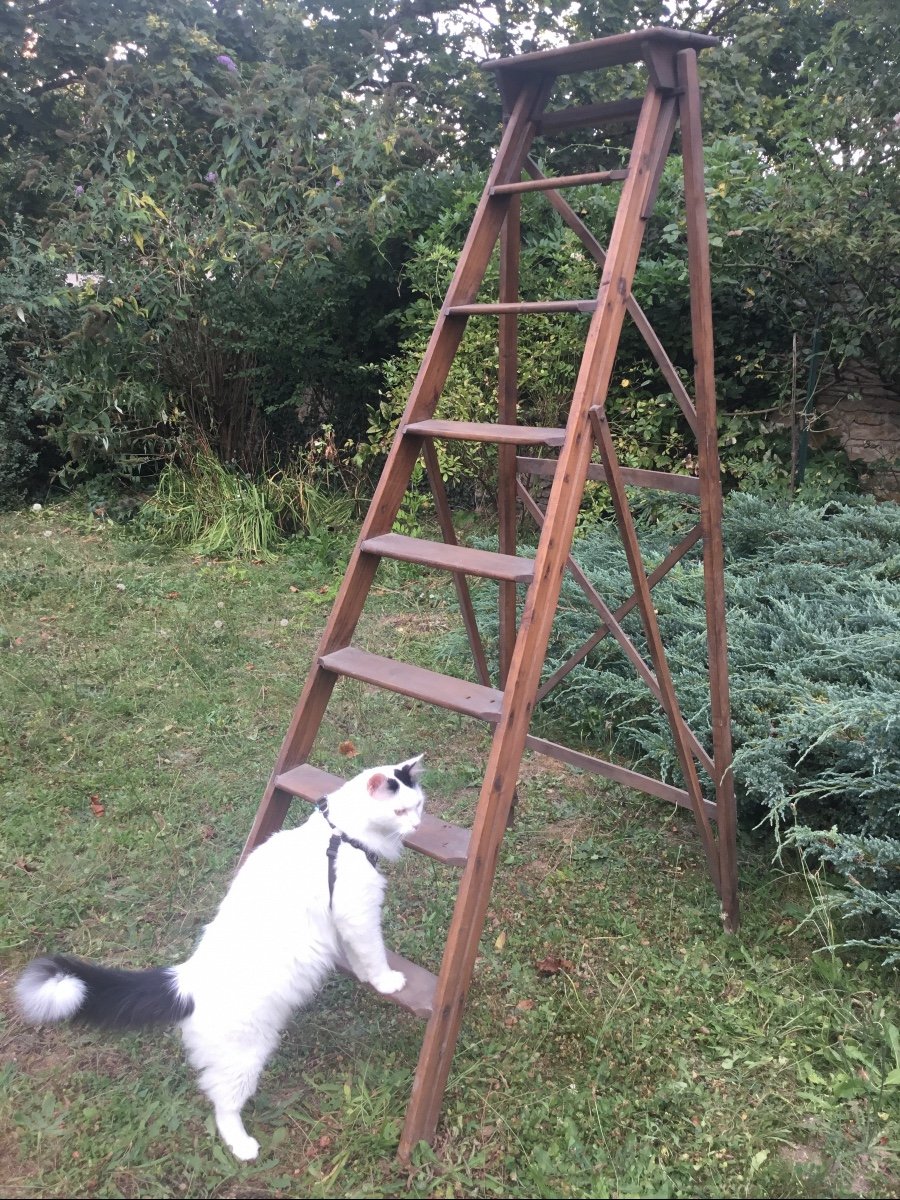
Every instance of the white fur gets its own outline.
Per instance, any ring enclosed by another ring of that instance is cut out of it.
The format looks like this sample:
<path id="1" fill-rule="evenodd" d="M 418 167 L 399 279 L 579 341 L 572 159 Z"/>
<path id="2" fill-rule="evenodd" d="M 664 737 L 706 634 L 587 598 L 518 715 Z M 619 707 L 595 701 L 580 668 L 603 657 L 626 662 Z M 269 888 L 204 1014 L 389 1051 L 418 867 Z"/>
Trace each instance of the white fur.
<path id="1" fill-rule="evenodd" d="M 405 977 L 388 966 L 381 928 L 381 911 L 386 881 L 360 850 L 342 841 L 338 850 L 333 901 L 329 900 L 327 850 L 334 831 L 319 811 L 298 828 L 277 833 L 248 856 L 191 958 L 172 969 L 179 995 L 193 1000 L 194 1012 L 180 1023 L 187 1056 L 199 1075 L 199 1086 L 213 1103 L 218 1131 L 238 1159 L 255 1159 L 260 1144 L 246 1133 L 240 1114 L 294 1009 L 310 1000 L 336 966 L 348 964 L 357 977 L 387 995 L 401 990 Z M 404 838 L 419 826 L 424 798 L 418 783 L 421 756 L 408 762 L 414 783 L 391 792 L 395 766 L 373 768 L 359 775 L 328 797 L 328 817 L 336 828 L 388 860 L 398 858 Z M 83 999 L 84 984 L 67 978 L 65 984 L 78 984 L 83 994 L 63 1013 L 63 983 L 53 983 L 55 999 L 26 996 L 32 1020 L 61 1019 L 75 1012 Z"/>
<path id="2" fill-rule="evenodd" d="M 67 1020 L 74 1016 L 84 1001 L 87 989 L 82 981 L 72 976 L 60 976 L 48 979 L 45 973 L 32 965 L 25 970 L 15 986 L 16 998 L 23 1016 L 31 1023 L 40 1024 L 47 1022 Z"/>

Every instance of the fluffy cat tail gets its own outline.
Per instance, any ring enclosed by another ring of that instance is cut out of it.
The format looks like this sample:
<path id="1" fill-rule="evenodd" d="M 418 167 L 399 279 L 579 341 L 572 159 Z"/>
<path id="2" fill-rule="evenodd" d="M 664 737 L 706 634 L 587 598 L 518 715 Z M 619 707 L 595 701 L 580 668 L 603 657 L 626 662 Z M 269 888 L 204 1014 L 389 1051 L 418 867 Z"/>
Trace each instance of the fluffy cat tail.
<path id="1" fill-rule="evenodd" d="M 109 968 L 65 956 L 56 956 L 38 958 L 27 966 L 16 984 L 16 997 L 19 1010 L 25 1020 L 35 1024 L 75 1019 L 99 1026 L 132 1030 L 153 1024 L 171 1024 L 182 1020 L 192 1013 L 195 1004 L 191 997 L 180 994 L 176 971 L 172 968 L 131 971 Z"/>

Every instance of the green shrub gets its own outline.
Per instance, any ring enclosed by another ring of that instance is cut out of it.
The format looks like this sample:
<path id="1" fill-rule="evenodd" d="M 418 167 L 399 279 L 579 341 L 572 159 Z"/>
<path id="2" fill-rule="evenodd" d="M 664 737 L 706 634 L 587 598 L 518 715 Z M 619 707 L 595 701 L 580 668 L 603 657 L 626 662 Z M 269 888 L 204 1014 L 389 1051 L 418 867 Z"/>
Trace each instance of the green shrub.
<path id="1" fill-rule="evenodd" d="M 840 942 L 832 938 L 830 950 L 846 945 L 864 946 L 886 954 L 883 965 L 899 965 L 900 959 L 900 839 L 844 834 L 833 828 L 827 831 L 813 830 L 804 826 L 794 826 L 786 833 L 785 844 L 800 850 L 806 862 L 812 862 L 821 874 L 823 864 L 845 881 L 843 887 L 829 886 L 827 881 L 814 905 L 814 915 L 828 917 L 834 913 L 862 928 L 863 936 Z"/>
<path id="2" fill-rule="evenodd" d="M 726 586 L 735 783 L 743 823 L 837 831 L 840 836 L 881 838 L 900 850 L 900 506 L 849 497 L 818 506 L 738 493 L 729 496 L 725 510 Z M 663 713 L 609 636 L 549 694 L 537 711 L 536 724 L 546 732 L 599 747 L 664 778 L 680 780 L 677 760 Z M 711 750 L 701 562 L 697 553 L 683 560 L 654 591 L 659 623 L 683 714 L 704 744 Z M 613 609 L 632 593 L 627 566 L 615 528 L 605 522 L 589 528 L 575 546 L 575 557 Z M 567 578 L 549 649 L 547 671 L 559 666 L 595 629 L 598 620 L 573 583 Z M 696 517 L 682 501 L 656 499 L 648 508 L 652 521 L 642 521 L 641 542 L 648 571 Z M 497 619 L 488 588 L 479 591 L 480 620 L 492 645 L 496 643 Z M 647 656 L 637 611 L 625 618 L 624 627 Z M 877 892 L 884 882 L 875 877 L 867 886 Z"/>

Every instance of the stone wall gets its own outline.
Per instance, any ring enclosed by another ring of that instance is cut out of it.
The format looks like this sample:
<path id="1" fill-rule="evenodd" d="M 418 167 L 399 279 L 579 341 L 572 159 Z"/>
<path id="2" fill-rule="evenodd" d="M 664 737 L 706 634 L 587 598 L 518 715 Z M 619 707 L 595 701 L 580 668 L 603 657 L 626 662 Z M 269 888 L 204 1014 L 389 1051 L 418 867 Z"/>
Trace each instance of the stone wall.
<path id="1" fill-rule="evenodd" d="M 839 374 L 821 386 L 815 397 L 814 442 L 829 437 L 836 438 L 850 459 L 863 466 L 862 487 L 881 499 L 900 500 L 900 396 L 885 385 L 876 373 L 859 363 L 845 363 Z"/>

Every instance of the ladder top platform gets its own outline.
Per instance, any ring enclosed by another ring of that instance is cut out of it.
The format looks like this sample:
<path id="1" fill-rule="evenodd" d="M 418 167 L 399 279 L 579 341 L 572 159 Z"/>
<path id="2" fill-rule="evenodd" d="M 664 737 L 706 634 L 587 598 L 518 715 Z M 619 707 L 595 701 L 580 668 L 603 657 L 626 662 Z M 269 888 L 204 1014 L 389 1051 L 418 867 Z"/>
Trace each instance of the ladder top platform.
<path id="1" fill-rule="evenodd" d="M 536 51 L 509 57 L 483 61 L 482 66 L 487 69 L 497 71 L 502 79 L 518 72 L 531 72 L 559 74 L 593 70 L 644 60 L 651 51 L 678 51 L 691 48 L 699 51 L 719 44 L 720 39 L 710 35 L 662 27 L 652 27 L 644 30 L 597 39 L 542 51 Z"/>

